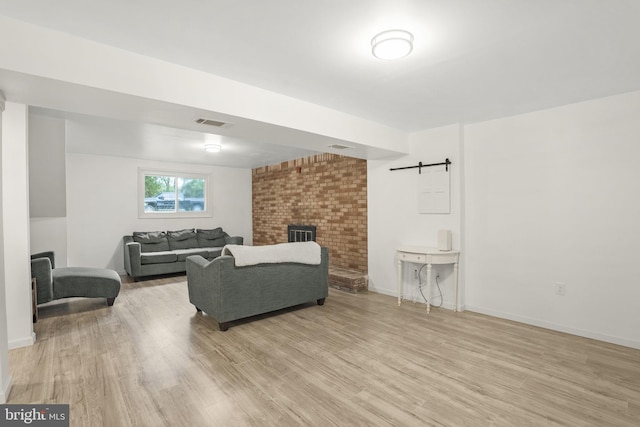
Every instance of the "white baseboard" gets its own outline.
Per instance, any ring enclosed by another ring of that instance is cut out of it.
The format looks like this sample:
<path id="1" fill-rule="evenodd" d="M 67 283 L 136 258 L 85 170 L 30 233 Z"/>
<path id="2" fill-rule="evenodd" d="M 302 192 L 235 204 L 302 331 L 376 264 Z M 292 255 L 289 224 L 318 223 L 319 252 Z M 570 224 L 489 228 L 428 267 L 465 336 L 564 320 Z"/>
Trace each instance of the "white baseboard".
<path id="1" fill-rule="evenodd" d="M 10 394 L 12 386 L 12 379 L 10 375 L 9 375 L 7 379 L 6 384 L 3 384 L 1 389 L 0 390 L 0 404 L 2 404 L 6 403 Z"/>
<path id="2" fill-rule="evenodd" d="M 386 295 L 396 297 L 397 299 L 397 292 L 396 290 L 380 289 L 372 288 L 369 284 L 368 291 L 369 291 Z"/>
<path id="3" fill-rule="evenodd" d="M 601 341 L 632 348 L 640 349 L 640 341 L 630 340 L 625 338 L 603 334 L 591 331 L 574 328 L 538 319 L 487 309 L 481 307 L 461 305 L 460 311 L 469 311 L 505 319 L 543 328 Z M 391 296 L 397 298 L 397 290 L 377 289 L 369 287 L 369 291 Z M 443 308 L 453 310 L 453 304 L 444 303 Z M 416 303 L 424 304 L 423 300 Z"/>
<path id="4" fill-rule="evenodd" d="M 397 290 L 377 289 L 369 287 L 368 291 L 369 291 L 386 295 L 391 296 L 397 299 Z M 454 304 L 445 302 L 441 308 L 442 308 L 454 311 Z M 407 299 L 403 299 L 403 304 L 406 300 L 406 303 L 417 303 L 422 304 L 426 306 L 426 303 L 422 300 L 418 300 L 414 301 Z M 432 307 L 436 307 L 433 304 Z M 462 307 L 460 311 L 463 311 Z M 439 298 L 436 299 L 439 300 Z"/>
<path id="5" fill-rule="evenodd" d="M 35 332 L 32 332 L 31 337 L 27 337 L 16 340 L 10 341 L 8 343 L 8 348 L 9 350 L 28 346 L 32 346 L 35 342 L 36 338 L 36 336 Z"/>
<path id="6" fill-rule="evenodd" d="M 474 306 L 467 306 L 466 310 L 495 317 L 501 318 L 543 328 L 578 336 L 615 344 L 636 349 L 640 349 L 640 341 L 631 340 L 619 337 L 603 334 L 596 332 L 574 328 L 538 319 L 506 313 Z"/>

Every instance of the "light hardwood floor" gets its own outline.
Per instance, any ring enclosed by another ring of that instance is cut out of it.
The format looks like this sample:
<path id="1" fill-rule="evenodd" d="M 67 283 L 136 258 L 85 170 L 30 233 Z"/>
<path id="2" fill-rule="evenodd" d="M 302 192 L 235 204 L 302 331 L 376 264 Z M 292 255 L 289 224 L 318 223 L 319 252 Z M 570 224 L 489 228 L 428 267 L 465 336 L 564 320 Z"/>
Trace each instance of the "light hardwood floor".
<path id="1" fill-rule="evenodd" d="M 215 322 L 189 305 L 185 277 L 180 276 L 124 284 L 114 307 L 107 307 L 104 300 L 75 299 L 41 307 L 35 346 L 10 351 L 10 369 L 14 385 L 8 403 L 70 403 L 72 426 L 287 426 L 291 425 L 326 426 L 334 425 L 411 426 L 434 425 L 457 426 L 640 426 L 640 351 L 467 312 L 461 313 L 435 309 L 427 316 L 423 305 L 406 303 L 399 308 L 392 297 L 371 293 L 354 295 L 332 290 L 324 306 L 311 305 L 233 324 L 227 332 L 218 331 Z"/>

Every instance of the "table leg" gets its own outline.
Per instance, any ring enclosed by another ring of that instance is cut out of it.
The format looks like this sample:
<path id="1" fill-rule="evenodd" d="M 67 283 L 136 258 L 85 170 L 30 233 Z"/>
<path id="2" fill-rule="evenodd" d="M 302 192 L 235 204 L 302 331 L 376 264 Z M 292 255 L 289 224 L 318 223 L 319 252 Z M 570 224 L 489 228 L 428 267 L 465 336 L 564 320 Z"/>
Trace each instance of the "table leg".
<path id="1" fill-rule="evenodd" d="M 454 307 L 454 311 L 458 312 L 459 310 L 458 293 L 458 263 L 456 262 L 453 267 L 453 275 L 455 295 Z"/>
<path id="2" fill-rule="evenodd" d="M 427 264 L 427 293 L 426 297 L 427 301 L 427 313 L 430 313 L 430 308 L 431 288 L 431 284 L 432 266 L 431 264 Z"/>
<path id="3" fill-rule="evenodd" d="M 401 304 L 402 299 L 403 295 L 403 285 L 402 281 L 403 277 L 402 270 L 402 262 L 398 258 L 396 267 L 397 269 L 397 280 L 398 302 L 398 306 L 402 305 Z"/>

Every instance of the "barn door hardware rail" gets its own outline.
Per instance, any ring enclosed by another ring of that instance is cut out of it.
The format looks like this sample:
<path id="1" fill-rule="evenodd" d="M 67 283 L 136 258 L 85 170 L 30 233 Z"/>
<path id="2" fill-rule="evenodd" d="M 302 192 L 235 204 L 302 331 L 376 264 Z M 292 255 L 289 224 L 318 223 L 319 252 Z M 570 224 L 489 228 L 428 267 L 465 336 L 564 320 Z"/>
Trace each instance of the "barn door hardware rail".
<path id="1" fill-rule="evenodd" d="M 447 158 L 446 157 L 445 161 L 440 163 L 424 164 L 420 161 L 418 165 L 412 166 L 401 167 L 395 168 L 390 168 L 390 171 L 418 168 L 419 172 L 420 175 L 421 173 L 421 169 L 425 167 L 428 167 L 444 165 L 446 166 L 446 171 L 448 171 L 448 166 L 453 163 Z"/>

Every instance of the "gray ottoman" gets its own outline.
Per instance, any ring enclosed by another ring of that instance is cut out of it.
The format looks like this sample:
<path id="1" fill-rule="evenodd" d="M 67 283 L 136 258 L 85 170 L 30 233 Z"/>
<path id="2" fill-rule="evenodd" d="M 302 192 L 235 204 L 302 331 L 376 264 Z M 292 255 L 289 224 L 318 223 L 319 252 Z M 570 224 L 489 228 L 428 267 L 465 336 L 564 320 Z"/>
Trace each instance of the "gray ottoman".
<path id="1" fill-rule="evenodd" d="M 51 271 L 54 285 L 53 290 L 53 299 L 73 297 L 106 298 L 108 306 L 112 306 L 119 293 L 121 285 L 120 277 L 115 271 L 107 269 L 79 267 L 65 267 L 61 268 L 56 268 Z"/>

